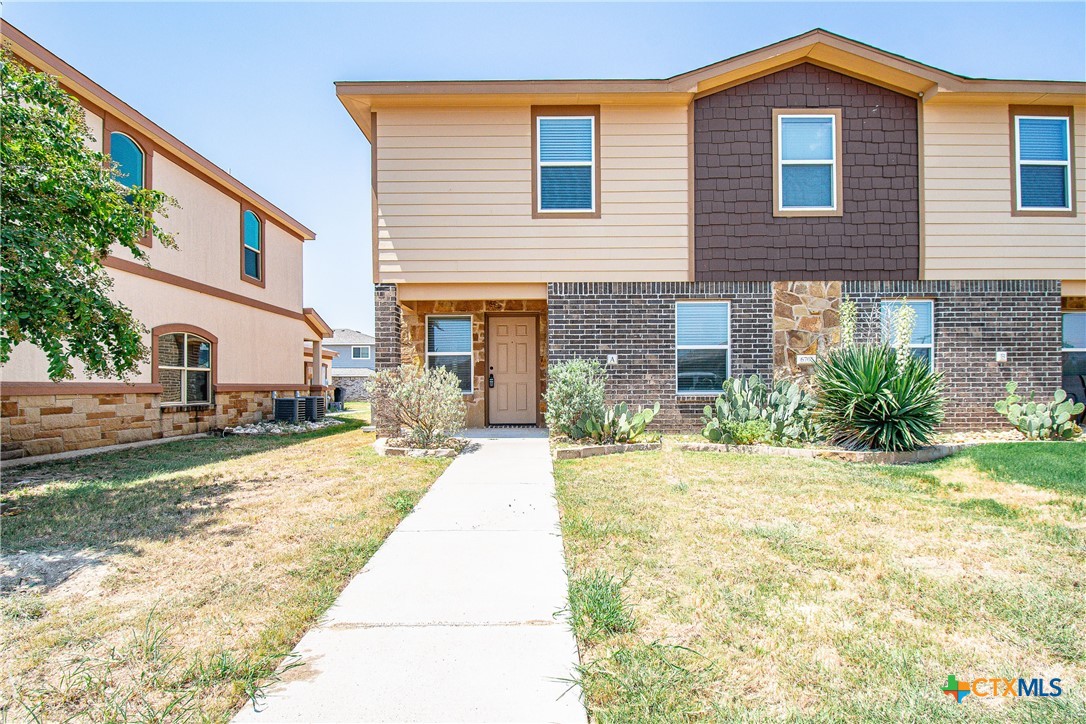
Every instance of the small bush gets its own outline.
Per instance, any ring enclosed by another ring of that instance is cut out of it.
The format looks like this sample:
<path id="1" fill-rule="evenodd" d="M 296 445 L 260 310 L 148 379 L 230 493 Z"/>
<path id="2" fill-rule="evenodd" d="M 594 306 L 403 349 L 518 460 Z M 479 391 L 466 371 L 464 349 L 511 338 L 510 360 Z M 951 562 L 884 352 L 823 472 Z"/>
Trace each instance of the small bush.
<path id="1" fill-rule="evenodd" d="M 764 427 L 759 425 L 740 426 L 746 423 L 763 422 L 765 431 L 761 439 L 754 441 L 786 445 L 810 441 L 816 438 L 812 414 L 816 402 L 814 396 L 790 380 L 777 380 L 770 389 L 757 374 L 746 377 L 730 378 L 723 383 L 723 391 L 713 405 L 704 407 L 702 435 L 713 442 L 737 444 L 750 444 L 737 442 L 735 434 L 744 439 L 750 439 Z"/>
<path id="2" fill-rule="evenodd" d="M 604 412 L 606 370 L 598 361 L 576 358 L 571 360 L 556 362 L 548 368 L 547 387 L 544 397 L 546 404 L 546 422 L 551 429 L 573 438 L 574 426 L 584 417 L 603 418 Z"/>
<path id="3" fill-rule="evenodd" d="M 1005 386 L 1008 393 L 1006 398 L 995 403 L 995 409 L 1013 425 L 1028 439 L 1035 440 L 1039 439 L 1068 440 L 1080 435 L 1082 431 L 1074 419 L 1084 411 L 1084 403 L 1074 403 L 1063 389 L 1055 391 L 1053 401 L 1048 403 L 1036 402 L 1031 391 L 1029 401 L 1023 402 L 1021 397 L 1015 394 L 1018 386 L 1016 382 L 1010 382 Z"/>
<path id="4" fill-rule="evenodd" d="M 762 419 L 739 422 L 725 420 L 719 423 L 719 439 L 713 441 L 725 444 L 743 445 L 766 444 L 772 442 L 769 423 Z"/>
<path id="5" fill-rule="evenodd" d="M 929 368 L 927 361 L 911 355 L 900 356 L 892 346 L 879 344 L 835 348 L 817 361 L 814 373 L 818 394 L 816 421 L 830 441 L 851 449 L 875 449 L 887 451 L 909 451 L 928 444 L 943 419 L 942 376 Z"/>
<path id="6" fill-rule="evenodd" d="M 423 448 L 435 447 L 464 428 L 466 410 L 457 376 L 443 367 L 425 368 L 413 365 L 403 365 L 398 368 L 380 371 L 374 376 L 372 386 L 372 401 L 375 408 L 408 429 L 408 438 L 412 445 Z"/>

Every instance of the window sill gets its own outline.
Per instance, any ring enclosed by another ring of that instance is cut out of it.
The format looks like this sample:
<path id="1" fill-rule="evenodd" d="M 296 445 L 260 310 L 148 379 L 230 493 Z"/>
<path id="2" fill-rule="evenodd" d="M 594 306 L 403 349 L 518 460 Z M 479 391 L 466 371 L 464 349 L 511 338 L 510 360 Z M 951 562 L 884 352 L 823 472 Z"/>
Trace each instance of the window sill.
<path id="1" fill-rule="evenodd" d="M 258 287 L 265 288 L 265 283 L 262 279 L 250 276 L 242 272 L 241 280 Z"/>

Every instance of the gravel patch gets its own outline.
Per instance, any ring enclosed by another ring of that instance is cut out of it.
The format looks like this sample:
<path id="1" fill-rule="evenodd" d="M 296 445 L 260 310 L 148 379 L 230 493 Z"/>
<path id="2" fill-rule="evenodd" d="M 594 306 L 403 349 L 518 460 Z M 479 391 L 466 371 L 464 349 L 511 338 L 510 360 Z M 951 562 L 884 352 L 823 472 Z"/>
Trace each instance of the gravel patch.
<path id="1" fill-rule="evenodd" d="M 225 429 L 223 434 L 244 435 L 286 435 L 312 431 L 343 424 L 341 420 L 330 418 L 317 422 L 300 422 L 295 424 L 282 422 L 266 421 Z"/>

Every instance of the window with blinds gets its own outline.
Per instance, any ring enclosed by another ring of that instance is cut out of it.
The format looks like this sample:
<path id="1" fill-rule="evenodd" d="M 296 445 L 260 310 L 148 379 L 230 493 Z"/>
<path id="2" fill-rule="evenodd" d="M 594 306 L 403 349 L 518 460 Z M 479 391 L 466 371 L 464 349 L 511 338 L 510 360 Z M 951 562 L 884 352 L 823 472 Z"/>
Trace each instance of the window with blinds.
<path id="1" fill-rule="evenodd" d="M 1018 210 L 1039 210 L 1068 211 L 1071 207 L 1070 121 L 1068 117 L 1044 116 L 1015 116 L 1015 136 L 1017 204 Z"/>
<path id="2" fill-rule="evenodd" d="M 445 317 L 429 316 L 426 321 L 426 363 L 429 368 L 444 367 L 454 373 L 459 378 L 461 391 L 467 394 L 473 391 L 472 321 L 470 316 Z"/>
<path id="3" fill-rule="evenodd" d="M 594 212 L 596 208 L 595 137 L 597 131 L 595 116 L 538 116 L 536 120 L 536 127 L 538 212 Z"/>
<path id="4" fill-rule="evenodd" d="M 730 355 L 730 304 L 726 301 L 691 301 L 676 303 L 676 392 L 681 395 L 718 394 L 729 375 Z"/>
<path id="5" fill-rule="evenodd" d="M 782 114 L 777 116 L 777 161 L 778 211 L 832 211 L 837 209 L 838 146 L 836 125 L 839 119 L 833 114 Z"/>
<path id="6" fill-rule="evenodd" d="M 912 354 L 926 361 L 929 367 L 934 368 L 934 333 L 933 300 L 899 300 L 881 302 L 881 314 L 882 336 L 883 341 L 896 347 L 894 336 L 892 320 L 897 309 L 901 306 L 909 306 L 915 314 L 913 327 L 910 340 L 908 345 Z"/>

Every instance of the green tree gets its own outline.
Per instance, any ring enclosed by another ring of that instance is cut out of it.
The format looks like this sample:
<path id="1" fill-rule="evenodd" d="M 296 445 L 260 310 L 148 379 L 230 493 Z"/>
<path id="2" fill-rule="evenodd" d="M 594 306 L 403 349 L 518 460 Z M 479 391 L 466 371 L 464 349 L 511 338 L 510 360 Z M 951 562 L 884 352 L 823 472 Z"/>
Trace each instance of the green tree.
<path id="1" fill-rule="evenodd" d="M 0 61 L 0 276 L 0 364 L 7 362 L 15 346 L 24 341 L 40 347 L 47 355 L 49 377 L 55 381 L 72 377 L 72 360 L 81 361 L 89 375 L 126 378 L 148 354 L 141 337 L 145 329 L 125 306 L 110 298 L 112 281 L 102 266 L 111 248 L 127 248 L 137 260 L 146 261 L 145 249 L 138 242 L 148 233 L 165 246 L 175 247 L 174 239 L 157 222 L 175 202 L 160 191 L 125 187 L 114 180 L 115 166 L 88 145 L 92 138 L 79 102 L 59 87 L 55 78 L 24 66 L 5 46 Z"/>

